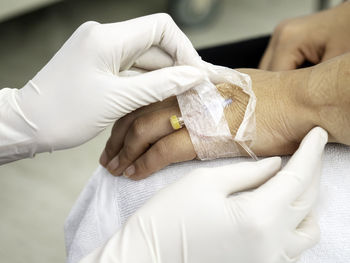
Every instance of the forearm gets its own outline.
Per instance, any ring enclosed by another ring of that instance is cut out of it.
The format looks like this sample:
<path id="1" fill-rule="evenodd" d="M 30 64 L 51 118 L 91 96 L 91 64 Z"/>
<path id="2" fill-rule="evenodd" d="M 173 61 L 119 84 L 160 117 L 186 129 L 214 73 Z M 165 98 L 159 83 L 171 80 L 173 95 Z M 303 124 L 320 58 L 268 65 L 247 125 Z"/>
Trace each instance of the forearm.
<path id="1" fill-rule="evenodd" d="M 350 53 L 348 53 L 328 61 L 309 68 L 287 71 L 277 72 L 273 72 L 249 69 L 238 69 L 244 73 L 249 74 L 252 79 L 253 87 L 254 92 L 257 98 L 256 112 L 256 139 L 253 145 L 252 149 L 257 155 L 262 156 L 278 155 L 289 154 L 295 151 L 303 137 L 315 126 L 321 126 L 329 132 L 329 141 L 350 145 L 350 136 L 349 132 L 350 126 Z"/>
<path id="2" fill-rule="evenodd" d="M 252 144 L 252 149 L 255 154 L 259 156 L 267 156 L 291 154 L 295 151 L 303 137 L 316 125 L 314 112 L 306 106 L 302 105 L 298 98 L 298 93 L 305 89 L 308 72 L 303 70 L 283 72 L 273 72 L 251 69 L 238 69 L 238 71 L 250 75 L 252 82 L 252 87 L 257 99 L 255 111 L 256 121 L 256 137 Z M 236 112 L 231 113 L 236 115 Z"/>
<path id="3" fill-rule="evenodd" d="M 308 104 L 309 106 L 315 113 L 318 124 L 329 132 L 329 141 L 350 145 L 350 135 L 349 131 L 350 127 L 350 53 L 342 55 L 311 68 L 309 77 L 308 86 L 304 94 L 304 105 Z"/>

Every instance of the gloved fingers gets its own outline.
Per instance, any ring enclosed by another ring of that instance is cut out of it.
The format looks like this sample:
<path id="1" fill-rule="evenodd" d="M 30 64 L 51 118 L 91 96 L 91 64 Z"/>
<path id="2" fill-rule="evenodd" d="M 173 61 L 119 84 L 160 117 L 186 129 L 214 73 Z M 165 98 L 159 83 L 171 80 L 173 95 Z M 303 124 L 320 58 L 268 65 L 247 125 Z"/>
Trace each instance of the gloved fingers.
<path id="1" fill-rule="evenodd" d="M 131 125 L 135 119 L 146 114 L 165 108 L 170 107 L 177 105 L 176 97 L 172 97 L 160 102 L 151 104 L 145 107 L 140 108 L 118 120 L 114 125 L 112 129 L 110 137 L 107 142 L 105 148 L 102 153 L 100 159 L 100 164 L 105 167 L 106 167 L 109 162 L 118 154 L 122 147 L 126 135 Z"/>
<path id="2" fill-rule="evenodd" d="M 313 177 L 311 185 L 305 190 L 305 192 L 300 195 L 296 200 L 291 203 L 290 208 L 290 216 L 292 230 L 298 227 L 305 218 L 312 210 L 315 206 L 319 196 L 320 186 L 320 182 L 321 168 L 319 168 L 319 172 L 316 172 L 314 176 Z"/>
<path id="3" fill-rule="evenodd" d="M 174 65 L 174 60 L 165 52 L 160 48 L 155 46 L 154 46 L 149 49 L 136 60 L 134 66 L 135 67 L 149 71 L 155 70 L 167 67 L 170 67 Z"/>
<path id="4" fill-rule="evenodd" d="M 181 115 L 178 106 L 174 106 L 155 111 L 154 111 L 136 118 L 130 126 L 124 140 L 123 145 L 120 151 L 107 166 L 110 173 L 117 176 L 122 174 L 125 170 L 129 166 L 150 147 L 161 138 L 173 132 L 174 132 L 169 120 L 172 115 Z"/>
<path id="5" fill-rule="evenodd" d="M 322 154 L 328 137 L 326 131 L 319 127 L 316 127 L 309 132 L 303 140 L 298 149 L 290 159 L 286 166 L 273 178 L 257 190 L 257 192 L 266 198 L 266 197 L 270 196 L 271 202 L 277 203 L 283 206 L 292 204 L 311 184 L 314 176 L 318 174 L 320 170 Z M 279 196 L 278 200 L 274 196 Z"/>
<path id="6" fill-rule="evenodd" d="M 317 218 L 313 212 L 312 212 L 305 217 L 305 218 L 295 230 L 293 230 L 288 241 L 285 249 L 285 253 L 291 258 L 295 258 L 302 254 L 306 250 L 312 247 L 319 242 L 320 238 L 320 229 L 317 220 Z"/>
<path id="7" fill-rule="evenodd" d="M 245 162 L 214 168 L 210 168 L 212 171 L 212 173 L 208 173 L 208 182 L 212 185 L 217 185 L 221 192 L 226 196 L 242 191 L 250 190 L 259 186 L 265 182 L 277 173 L 280 168 L 281 164 L 281 157 L 271 157 L 255 162 Z"/>
<path id="8" fill-rule="evenodd" d="M 119 51 L 122 47 L 123 51 L 123 55 L 120 67 L 121 71 L 128 68 L 134 64 L 136 60 L 150 48 L 153 46 L 159 46 L 164 51 L 179 65 L 197 65 L 201 61 L 199 56 L 189 39 L 186 36 L 178 27 L 173 20 L 168 14 L 156 14 L 138 18 L 123 22 L 105 25 L 108 33 L 119 40 L 121 35 L 123 36 L 123 47 L 120 46 L 120 41 L 113 41 L 117 44 L 113 47 Z"/>
<path id="9" fill-rule="evenodd" d="M 285 181 L 288 183 L 291 190 L 291 201 L 293 201 L 299 197 L 311 183 L 315 175 L 319 176 L 321 170 L 322 162 L 322 157 L 324 150 L 326 144 L 328 140 L 328 135 L 326 131 L 320 127 L 316 127 L 311 130 L 302 141 L 298 149 L 294 154 L 286 165 L 281 172 L 290 173 L 294 175 L 290 180 Z"/>
<path id="10" fill-rule="evenodd" d="M 119 101 L 115 101 L 116 105 L 124 105 L 127 110 L 126 114 L 139 108 L 165 99 L 172 96 L 180 94 L 201 83 L 205 78 L 205 74 L 197 68 L 189 66 L 174 66 L 145 73 L 130 77 L 115 77 L 116 82 L 113 92 L 117 93 L 114 97 Z M 126 105 L 131 105 L 129 100 L 133 100 L 132 107 Z"/>
<path id="11" fill-rule="evenodd" d="M 124 77 L 130 77 L 140 75 L 140 74 L 148 72 L 149 71 L 140 68 L 134 67 L 129 68 L 131 69 L 125 70 L 119 73 L 119 76 Z"/>
<path id="12" fill-rule="evenodd" d="M 183 128 L 159 140 L 154 144 L 125 170 L 124 176 L 128 177 L 134 180 L 138 180 L 143 179 L 155 172 L 173 163 L 182 162 L 192 160 L 196 157 L 196 154 L 186 128 Z"/>

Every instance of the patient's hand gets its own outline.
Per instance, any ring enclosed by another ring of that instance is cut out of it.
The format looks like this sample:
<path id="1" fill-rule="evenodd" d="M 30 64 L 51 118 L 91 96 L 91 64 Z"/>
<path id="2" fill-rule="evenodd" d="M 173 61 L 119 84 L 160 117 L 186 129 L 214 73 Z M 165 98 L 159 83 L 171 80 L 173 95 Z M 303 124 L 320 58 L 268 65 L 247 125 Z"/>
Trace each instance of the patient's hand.
<path id="1" fill-rule="evenodd" d="M 271 72 L 249 69 L 239 69 L 239 71 L 249 74 L 252 79 L 254 92 L 257 98 L 256 112 L 257 130 L 257 136 L 252 149 L 258 156 L 284 155 L 294 152 L 301 140 L 312 127 L 320 126 L 329 131 L 330 140 L 343 143 L 350 144 L 350 90 L 350 53 L 311 68 L 281 72 Z M 123 174 L 134 179 L 142 179 L 170 164 L 195 159 L 196 155 L 186 128 L 174 131 L 171 126 L 168 118 L 173 114 L 181 116 L 175 96 L 162 102 L 139 109 L 116 122 L 100 161 L 112 174 L 117 175 Z M 224 85 L 216 86 L 224 97 L 230 96 L 235 98 L 235 102 L 230 110 L 225 112 L 231 132 L 237 130 L 243 118 L 247 98 L 236 86 L 229 89 Z M 247 155 L 242 149 L 242 155 Z"/>
<path id="2" fill-rule="evenodd" d="M 296 69 L 306 61 L 316 64 L 350 51 L 350 1 L 343 1 L 343 3 L 330 9 L 302 17 L 299 17 L 282 21 L 276 28 L 269 42 L 269 44 L 260 63 L 259 68 L 266 70 L 272 70 L 274 71 Z"/>

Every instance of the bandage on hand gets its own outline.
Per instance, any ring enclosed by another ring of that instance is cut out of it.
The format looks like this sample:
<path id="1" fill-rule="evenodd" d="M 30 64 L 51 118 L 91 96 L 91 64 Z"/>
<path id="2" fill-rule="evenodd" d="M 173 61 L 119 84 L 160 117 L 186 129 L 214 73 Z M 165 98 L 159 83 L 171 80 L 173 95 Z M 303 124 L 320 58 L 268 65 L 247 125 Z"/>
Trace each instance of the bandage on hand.
<path id="1" fill-rule="evenodd" d="M 197 156 L 186 127 L 178 130 L 174 130 L 170 123 L 169 118 L 174 115 L 181 116 L 176 98 L 172 97 L 162 102 L 157 103 L 139 109 L 119 120 L 113 127 L 112 134 L 107 143 L 100 160 L 101 164 L 106 167 L 115 176 L 124 175 L 133 179 L 142 179 L 170 164 L 195 159 Z M 263 132 L 265 126 L 271 126 L 279 132 L 273 120 L 275 114 L 270 113 L 271 109 L 265 106 L 272 102 L 270 98 L 264 97 L 259 91 L 264 87 L 271 87 L 273 78 L 266 76 L 264 77 L 270 82 L 262 81 L 259 70 L 254 73 L 249 72 L 253 78 L 253 87 L 255 86 L 254 92 L 258 94 L 256 113 L 259 117 L 257 121 L 257 140 L 253 149 L 256 154 L 260 155 L 287 154 L 293 152 L 298 145 L 287 145 L 284 140 L 278 138 L 271 132 Z M 224 99 L 230 98 L 234 101 L 225 109 L 225 117 L 228 123 L 231 133 L 235 134 L 243 119 L 244 113 L 249 98 L 239 87 L 229 84 L 220 84 L 216 86 Z M 245 156 L 248 154 L 242 149 L 240 149 L 240 154 Z M 270 146 L 263 145 L 266 141 L 270 141 Z M 255 79 L 254 75 L 257 75 L 258 80 L 254 86 Z M 269 92 L 273 92 L 272 87 Z M 269 114 L 273 117 L 268 118 Z"/>
<path id="2" fill-rule="evenodd" d="M 291 154 L 296 150 L 303 137 L 315 126 L 321 126 L 329 132 L 329 141 L 342 143 L 350 145 L 350 136 L 348 132 L 350 125 L 350 111 L 349 104 L 350 96 L 349 81 L 346 72 L 350 63 L 350 53 L 331 61 L 320 64 L 313 68 L 281 72 L 270 72 L 252 69 L 239 69 L 238 71 L 248 74 L 252 78 L 253 90 L 257 98 L 256 111 L 256 138 L 251 150 L 258 156 L 270 156 Z M 185 127 L 175 131 L 171 126 L 169 120 L 171 115 L 181 116 L 175 97 L 137 110 L 116 122 L 100 160 L 101 164 L 106 167 L 113 175 L 120 175 L 131 171 L 131 179 L 141 179 L 170 164 L 195 159 L 196 155 L 188 133 Z M 230 111 L 225 111 L 225 116 L 233 133 L 237 127 L 242 117 L 242 109 L 238 107 Z M 227 97 L 231 96 L 227 90 L 220 89 L 220 84 L 218 87 L 222 96 Z M 245 151 L 241 151 L 242 155 L 246 155 Z"/>
<path id="3" fill-rule="evenodd" d="M 178 130 L 174 130 L 169 120 L 171 116 L 182 116 L 175 96 L 162 102 L 156 103 L 146 107 L 141 108 L 126 116 L 115 123 L 112 132 L 100 161 L 102 165 L 106 166 L 111 173 L 115 175 L 123 175 L 136 179 L 142 179 L 170 164 L 195 159 L 196 154 L 186 127 Z M 240 88 L 229 84 L 220 84 L 216 86 L 224 99 L 229 98 L 235 101 L 225 108 L 225 116 L 228 121 L 230 130 L 234 135 L 243 119 L 245 108 L 249 98 Z"/>

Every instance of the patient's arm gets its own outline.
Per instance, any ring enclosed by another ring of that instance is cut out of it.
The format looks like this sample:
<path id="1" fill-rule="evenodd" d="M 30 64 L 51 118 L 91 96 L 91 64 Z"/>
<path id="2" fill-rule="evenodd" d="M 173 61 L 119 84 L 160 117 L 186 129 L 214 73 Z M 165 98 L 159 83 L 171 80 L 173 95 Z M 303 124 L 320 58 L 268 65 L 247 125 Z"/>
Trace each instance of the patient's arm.
<path id="1" fill-rule="evenodd" d="M 257 130 L 257 137 L 252 149 L 258 156 L 284 155 L 294 152 L 301 140 L 312 127 L 320 126 L 328 130 L 330 141 L 350 144 L 350 53 L 313 67 L 304 69 L 280 72 L 272 72 L 250 69 L 237 69 L 240 71 L 249 74 L 252 79 L 254 92 L 257 98 L 256 112 Z M 134 179 L 140 179 L 148 176 L 152 173 L 172 163 L 195 159 L 196 155 L 186 128 L 176 131 L 170 126 L 169 117 L 175 114 L 179 116 L 180 112 L 174 97 L 165 101 L 142 108 L 121 119 L 114 125 L 111 137 L 108 141 L 103 155 L 100 161 L 113 175 L 120 175 L 124 172 Z M 232 96 L 236 99 L 232 109 L 225 113 L 231 131 L 237 130 L 242 120 L 247 100 L 242 92 L 236 88 L 228 89 L 219 84 L 217 87 L 223 96 Z M 246 155 L 242 149 L 242 155 Z"/>

